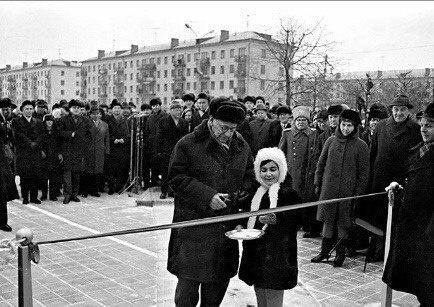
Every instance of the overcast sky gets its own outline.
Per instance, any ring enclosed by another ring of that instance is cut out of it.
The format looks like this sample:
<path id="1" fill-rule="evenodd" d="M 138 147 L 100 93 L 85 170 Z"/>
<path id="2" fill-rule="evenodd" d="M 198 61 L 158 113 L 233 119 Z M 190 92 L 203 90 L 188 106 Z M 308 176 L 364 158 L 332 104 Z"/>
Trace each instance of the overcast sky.
<path id="1" fill-rule="evenodd" d="M 115 1 L 45 2 L 41 1 L 27 2 L 0 1 L 0 67 L 4 68 L 6 64 L 21 65 L 24 61 L 37 62 L 44 58 L 51 60 L 60 58 L 80 61 L 96 56 L 99 48 L 107 51 L 129 49 L 131 44 L 142 46 L 169 42 L 172 37 L 182 40 L 195 38 L 194 34 L 183 25 L 188 22 L 200 37 L 213 29 L 215 35 L 219 35 L 221 29 L 237 32 L 249 30 L 274 34 L 278 31 L 280 19 L 294 18 L 306 25 L 311 25 L 320 19 L 330 40 L 339 42 L 337 56 L 346 58 L 335 71 L 356 71 L 423 68 L 427 67 L 434 68 L 434 2 L 387 1 L 383 2 L 365 1 L 353 2 L 333 1 L 310 2 L 282 1 L 175 1 L 147 1 L 119 2 Z"/>

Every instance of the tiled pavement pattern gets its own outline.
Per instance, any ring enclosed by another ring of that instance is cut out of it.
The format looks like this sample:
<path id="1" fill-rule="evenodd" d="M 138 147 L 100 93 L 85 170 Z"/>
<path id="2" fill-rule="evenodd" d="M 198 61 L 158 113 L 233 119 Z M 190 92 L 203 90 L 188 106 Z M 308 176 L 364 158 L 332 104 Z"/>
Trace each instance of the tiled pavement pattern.
<path id="1" fill-rule="evenodd" d="M 32 264 L 32 274 L 34 306 L 173 306 L 173 300 L 176 278 L 166 271 L 167 248 L 169 230 L 161 231 L 87 240 L 40 246 L 41 254 L 40 265 Z M 170 223 L 173 209 L 172 198 L 162 201 L 158 200 L 159 191 L 153 191 L 147 196 L 157 200 L 153 207 L 136 206 L 136 198 L 125 195 L 109 196 L 105 194 L 100 198 L 88 197 L 81 202 L 64 205 L 60 202 L 47 201 L 40 205 L 21 205 L 20 200 L 8 203 L 10 224 L 15 229 L 13 233 L 0 232 L 0 239 L 13 237 L 16 231 L 24 226 L 34 230 L 36 242 L 53 239 L 88 235 L 98 233 Z M 371 306 L 378 305 L 380 300 L 382 263 L 368 264 L 367 272 L 363 273 L 363 257 L 347 259 L 342 268 L 334 268 L 329 264 L 312 264 L 309 259 L 319 252 L 320 239 L 302 239 L 300 234 L 298 253 L 300 274 L 298 287 L 285 292 L 285 306 Z M 13 259 L 9 264 L 0 265 L 0 306 L 18 306 L 17 260 Z M 255 305 L 254 290 L 233 277 L 222 306 L 240 306 Z M 397 306 L 418 306 L 415 296 L 393 291 L 393 304 Z M 4 254 L 0 250 L 0 257 Z"/>

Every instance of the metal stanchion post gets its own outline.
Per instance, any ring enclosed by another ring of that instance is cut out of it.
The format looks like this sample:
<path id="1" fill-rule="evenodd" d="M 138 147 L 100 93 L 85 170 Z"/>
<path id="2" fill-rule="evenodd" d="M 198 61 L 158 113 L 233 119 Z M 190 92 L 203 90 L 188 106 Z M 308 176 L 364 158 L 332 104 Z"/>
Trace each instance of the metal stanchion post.
<path id="1" fill-rule="evenodd" d="M 385 238 L 384 266 L 385 268 L 390 248 L 390 242 L 392 223 L 393 208 L 395 199 L 395 191 L 400 187 L 399 183 L 393 182 L 385 189 L 388 191 L 388 207 L 387 224 Z M 388 307 L 392 306 L 392 289 L 387 284 L 383 283 L 382 287 L 381 302 L 381 307 Z"/>
<path id="2" fill-rule="evenodd" d="M 18 302 L 20 307 L 33 307 L 32 288 L 31 265 L 31 260 L 38 264 L 39 260 L 39 251 L 38 246 L 32 243 L 33 233 L 30 229 L 24 228 L 17 231 L 16 236 L 17 241 L 25 239 L 18 247 L 18 284 L 19 300 Z"/>

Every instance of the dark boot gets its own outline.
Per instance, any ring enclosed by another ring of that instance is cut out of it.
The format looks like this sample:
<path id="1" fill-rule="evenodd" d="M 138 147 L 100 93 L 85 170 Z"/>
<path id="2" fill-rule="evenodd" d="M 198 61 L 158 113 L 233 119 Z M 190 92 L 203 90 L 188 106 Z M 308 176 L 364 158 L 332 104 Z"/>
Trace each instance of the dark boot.
<path id="1" fill-rule="evenodd" d="M 311 262 L 316 263 L 322 262 L 325 258 L 326 259 L 328 260 L 329 256 L 329 252 L 330 252 L 333 246 L 333 239 L 331 238 L 323 238 L 322 241 L 321 247 L 321 251 L 318 255 L 311 259 Z"/>
<path id="2" fill-rule="evenodd" d="M 336 267 L 340 267 L 342 266 L 346 256 L 346 248 L 345 246 L 346 240 L 342 240 L 336 248 L 336 256 L 333 262 L 333 266 Z"/>

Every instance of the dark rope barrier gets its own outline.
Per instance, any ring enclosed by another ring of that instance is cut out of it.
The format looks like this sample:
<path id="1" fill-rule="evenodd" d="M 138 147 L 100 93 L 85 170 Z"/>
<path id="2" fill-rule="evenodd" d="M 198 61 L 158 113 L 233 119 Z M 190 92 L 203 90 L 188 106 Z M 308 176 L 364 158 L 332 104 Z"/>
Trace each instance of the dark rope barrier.
<path id="1" fill-rule="evenodd" d="M 326 205 L 344 201 L 353 200 L 386 194 L 388 192 L 377 192 L 379 193 L 374 193 L 343 198 L 339 198 L 291 205 L 270 209 L 264 209 L 255 211 L 238 213 L 227 215 L 179 222 L 133 229 L 105 233 L 86 236 L 63 239 L 51 240 L 38 242 L 34 244 L 40 245 L 77 241 L 95 238 L 109 237 L 112 236 L 146 232 L 161 230 L 195 226 L 223 222 L 233 220 L 248 218 L 252 216 L 257 216 L 271 213 L 275 213 L 320 205 Z"/>

